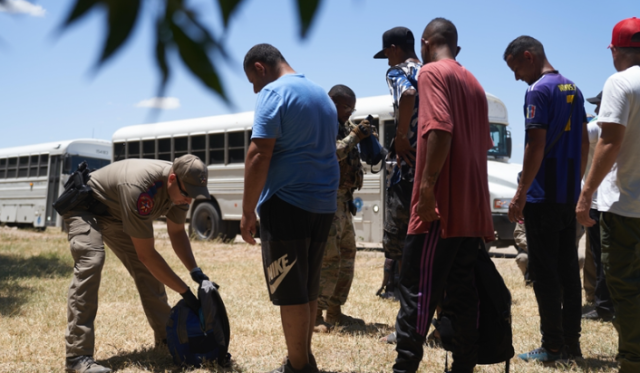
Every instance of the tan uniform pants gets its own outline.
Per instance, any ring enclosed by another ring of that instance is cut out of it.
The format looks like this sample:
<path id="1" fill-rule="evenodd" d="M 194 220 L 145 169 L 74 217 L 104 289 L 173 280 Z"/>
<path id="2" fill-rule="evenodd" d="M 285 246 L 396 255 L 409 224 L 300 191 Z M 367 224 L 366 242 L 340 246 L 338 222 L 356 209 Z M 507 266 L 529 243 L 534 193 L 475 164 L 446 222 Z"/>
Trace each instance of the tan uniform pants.
<path id="1" fill-rule="evenodd" d="M 105 258 L 104 244 L 105 242 L 125 266 L 134 280 L 139 293 L 143 308 L 149 323 L 154 331 L 156 343 L 166 337 L 165 324 L 169 317 L 170 310 L 164 285 L 155 278 L 138 258 L 131 239 L 123 230 L 122 223 L 109 217 L 96 216 L 86 211 L 73 211 L 63 217 L 69 232 L 68 237 L 70 245 L 70 250 L 74 260 L 74 272 L 68 294 L 68 326 L 65 334 L 66 344 L 66 357 L 72 357 L 86 355 L 93 355 L 95 338 L 94 331 L 94 322 L 98 307 L 98 295 L 102 270 Z"/>

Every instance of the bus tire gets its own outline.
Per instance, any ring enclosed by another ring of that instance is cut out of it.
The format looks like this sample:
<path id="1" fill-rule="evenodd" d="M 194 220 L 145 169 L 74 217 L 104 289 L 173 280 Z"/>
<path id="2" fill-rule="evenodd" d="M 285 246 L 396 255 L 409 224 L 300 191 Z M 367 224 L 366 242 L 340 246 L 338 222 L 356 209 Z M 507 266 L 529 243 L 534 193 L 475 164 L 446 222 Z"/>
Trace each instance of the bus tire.
<path id="1" fill-rule="evenodd" d="M 214 205 L 208 202 L 204 202 L 197 205 L 194 210 L 191 217 L 189 230 L 193 237 L 198 240 L 209 240 L 219 238 L 226 239 L 226 223 L 221 219 L 220 214 Z"/>

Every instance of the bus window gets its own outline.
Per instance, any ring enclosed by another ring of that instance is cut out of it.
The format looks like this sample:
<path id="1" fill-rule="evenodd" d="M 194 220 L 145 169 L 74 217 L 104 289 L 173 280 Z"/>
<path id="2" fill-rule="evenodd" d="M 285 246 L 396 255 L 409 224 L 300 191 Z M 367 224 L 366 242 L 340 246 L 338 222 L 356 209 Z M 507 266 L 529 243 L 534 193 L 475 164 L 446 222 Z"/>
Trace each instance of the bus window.
<path id="1" fill-rule="evenodd" d="M 6 174 L 6 167 L 7 159 L 5 158 L 1 159 L 0 160 L 0 179 L 1 179 L 5 178 Z"/>
<path id="2" fill-rule="evenodd" d="M 29 156 L 24 156 L 19 158 L 19 162 L 18 177 L 26 177 L 28 176 L 29 164 Z"/>
<path id="3" fill-rule="evenodd" d="M 245 155 L 245 131 L 239 132 L 228 132 L 228 163 L 243 163 Z"/>
<path id="4" fill-rule="evenodd" d="M 188 137 L 184 136 L 185 137 L 178 137 L 174 138 L 174 159 L 178 158 L 188 153 Z"/>
<path id="5" fill-rule="evenodd" d="M 163 139 L 158 139 L 158 160 L 172 161 L 171 156 L 171 140 L 170 138 L 167 138 Z"/>
<path id="6" fill-rule="evenodd" d="M 494 145 L 488 152 L 488 156 L 499 156 L 508 157 L 509 155 L 507 149 L 507 129 L 505 125 L 490 123 L 490 135 Z"/>
<path id="7" fill-rule="evenodd" d="M 49 158 L 48 154 L 44 154 L 40 156 L 39 171 L 38 176 L 47 176 L 48 166 L 48 162 Z"/>
<path id="8" fill-rule="evenodd" d="M 30 166 L 29 175 L 30 177 L 34 177 L 38 176 L 38 162 L 39 156 L 37 155 L 32 155 L 30 161 Z"/>
<path id="9" fill-rule="evenodd" d="M 191 154 L 197 156 L 202 161 L 206 164 L 206 135 L 198 135 L 196 136 L 191 136 Z"/>
<path id="10" fill-rule="evenodd" d="M 153 140 L 143 140 L 142 142 L 142 146 L 143 154 L 142 158 L 150 159 L 154 159 L 156 158 L 155 149 L 155 139 Z"/>
<path id="11" fill-rule="evenodd" d="M 7 178 L 15 178 L 17 174 L 17 167 L 18 159 L 15 157 L 8 159 L 7 176 Z"/>
<path id="12" fill-rule="evenodd" d="M 88 169 L 96 170 L 110 164 L 110 160 L 104 159 L 100 159 L 88 157 L 77 155 L 69 155 L 67 154 L 64 159 L 64 163 L 62 173 L 65 174 L 70 174 L 75 171 L 76 171 L 78 167 L 83 161 L 87 162 Z"/>
<path id="13" fill-rule="evenodd" d="M 114 162 L 117 161 L 125 159 L 125 143 L 120 142 L 122 143 L 114 143 L 113 146 Z"/>
<path id="14" fill-rule="evenodd" d="M 225 138 L 224 140 L 225 133 L 218 133 L 216 134 L 209 134 L 209 164 L 225 164 L 224 154 Z"/>
<path id="15" fill-rule="evenodd" d="M 140 141 L 132 141 L 127 143 L 127 159 L 136 158 L 140 158 Z"/>

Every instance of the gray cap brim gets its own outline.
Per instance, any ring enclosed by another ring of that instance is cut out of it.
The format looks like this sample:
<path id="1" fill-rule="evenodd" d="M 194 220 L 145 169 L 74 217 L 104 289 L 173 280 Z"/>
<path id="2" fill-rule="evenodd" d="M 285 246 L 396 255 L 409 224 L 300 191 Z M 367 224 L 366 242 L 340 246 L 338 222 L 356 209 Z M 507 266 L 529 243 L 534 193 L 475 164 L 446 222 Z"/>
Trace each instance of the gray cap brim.
<path id="1" fill-rule="evenodd" d="M 211 197 L 208 188 L 205 186 L 195 186 L 190 184 L 184 183 L 183 183 L 187 193 L 188 193 L 189 197 L 195 199 L 210 199 Z"/>

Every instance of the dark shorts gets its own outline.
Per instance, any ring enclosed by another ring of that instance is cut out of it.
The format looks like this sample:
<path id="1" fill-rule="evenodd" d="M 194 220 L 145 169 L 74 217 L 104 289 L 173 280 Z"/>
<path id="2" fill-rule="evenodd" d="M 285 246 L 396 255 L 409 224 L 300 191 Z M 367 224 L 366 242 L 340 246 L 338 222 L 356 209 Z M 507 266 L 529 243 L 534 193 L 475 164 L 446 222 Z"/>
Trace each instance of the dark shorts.
<path id="1" fill-rule="evenodd" d="M 322 214 L 312 213 L 292 205 L 275 196 L 260 205 L 260 236 L 262 244 L 262 251 L 264 272 L 271 301 L 275 305 L 293 305 L 304 304 L 317 299 L 319 294 L 319 283 L 323 257 L 327 237 L 335 214 Z"/>
<path id="2" fill-rule="evenodd" d="M 409 223 L 410 215 L 411 197 L 413 189 L 413 183 L 401 179 L 399 182 L 390 186 L 387 190 L 385 204 L 385 218 L 383 240 L 383 245 L 385 257 L 390 259 L 401 260 Z"/>

